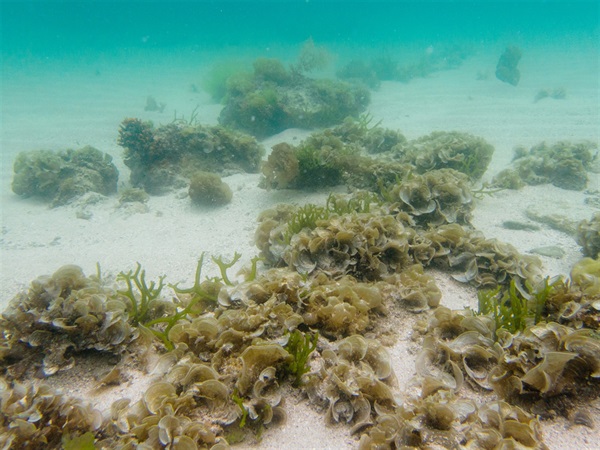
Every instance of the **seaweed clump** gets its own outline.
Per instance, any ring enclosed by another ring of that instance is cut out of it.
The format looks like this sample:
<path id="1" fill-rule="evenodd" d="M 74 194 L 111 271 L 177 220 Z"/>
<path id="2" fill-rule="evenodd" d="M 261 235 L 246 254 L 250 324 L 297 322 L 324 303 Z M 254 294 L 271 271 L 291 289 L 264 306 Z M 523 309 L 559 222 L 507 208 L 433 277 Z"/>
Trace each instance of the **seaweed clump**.
<path id="1" fill-rule="evenodd" d="M 225 106 L 218 119 L 221 124 L 231 126 L 259 137 L 263 137 L 277 133 L 291 127 L 312 128 L 319 126 L 327 126 L 341 122 L 346 116 L 356 116 L 362 112 L 371 100 L 367 88 L 337 80 L 307 78 L 304 74 L 317 62 L 307 57 L 290 70 L 286 69 L 280 61 L 275 59 L 260 58 L 254 62 L 252 75 L 246 76 L 233 76 L 228 79 Z"/>
<path id="2" fill-rule="evenodd" d="M 15 194 L 26 197 L 36 197 L 51 202 L 52 206 L 62 205 L 87 192 L 96 192 L 103 195 L 111 195 L 117 192 L 118 170 L 112 162 L 112 157 L 90 146 L 79 149 L 56 152 L 45 150 L 22 152 L 17 155 L 14 164 L 14 175 L 12 183 L 12 189 Z"/>
<path id="3" fill-rule="evenodd" d="M 597 258 L 600 254 L 600 213 L 596 213 L 590 220 L 584 220 L 579 223 L 577 229 L 577 243 L 582 246 L 584 255 L 593 258 Z"/>
<path id="4" fill-rule="evenodd" d="M 388 199 L 395 201 L 399 209 L 407 211 L 419 226 L 425 227 L 453 223 L 468 224 L 473 210 L 473 195 L 467 175 L 452 169 L 430 170 L 422 175 L 416 174 L 407 177 L 391 188 L 388 194 Z"/>
<path id="5" fill-rule="evenodd" d="M 58 391 L 44 384 L 38 386 L 21 384 L 17 382 L 9 384 L 0 378 L 0 444 L 4 448 L 63 448 L 61 444 L 66 443 L 65 436 L 71 435 L 76 436 L 73 440 L 81 436 L 87 436 L 92 438 L 92 449 L 95 434 L 101 427 L 103 423 L 102 413 L 88 403 Z"/>
<path id="6" fill-rule="evenodd" d="M 29 290 L 18 294 L 10 303 L 0 320 L 0 327 L 3 331 L 0 343 L 0 361 L 11 376 L 18 377 L 31 367 L 39 367 L 45 376 L 73 367 L 75 360 L 69 354 L 90 350 L 120 354 L 129 342 L 136 337 L 130 322 L 126 304 L 118 300 L 114 290 L 104 287 L 99 277 L 86 277 L 78 266 L 68 265 L 59 269 L 52 276 L 40 277 L 33 281 Z"/>
<path id="7" fill-rule="evenodd" d="M 455 132 L 436 131 L 428 135 L 407 142 L 394 148 L 397 157 L 400 161 L 414 165 L 419 173 L 424 173 L 431 170 L 446 168 L 454 169 L 467 175 L 471 181 L 477 181 L 483 176 L 492 158 L 494 147 L 482 138 L 467 133 Z"/>
<path id="8" fill-rule="evenodd" d="M 144 122 L 138 119 L 129 118 L 122 122 L 119 131 L 118 143 L 125 149 L 124 162 L 131 170 L 130 182 L 135 187 L 140 187 L 153 195 L 173 187 L 182 187 L 193 174 L 199 170 L 222 173 L 228 173 L 241 171 L 253 173 L 258 171 L 261 159 L 264 151 L 253 137 L 218 126 L 203 126 L 192 121 L 177 120 L 170 124 L 155 128 L 151 122 Z"/>
<path id="9" fill-rule="evenodd" d="M 551 145 L 540 143 L 527 150 L 521 147 L 517 148 L 513 160 L 512 167 L 502 171 L 494 177 L 493 184 L 502 188 L 517 189 L 527 185 L 536 185 L 550 183 L 559 188 L 571 190 L 583 190 L 587 184 L 587 172 L 596 156 L 592 151 L 597 149 L 596 145 L 590 142 L 574 143 L 563 141 Z"/>
<path id="10" fill-rule="evenodd" d="M 215 206 L 226 204 L 230 202 L 233 194 L 229 186 L 216 174 L 202 171 L 197 171 L 192 177 L 190 182 L 189 193 L 190 198 L 194 204 L 198 205 Z"/>
<path id="11" fill-rule="evenodd" d="M 410 172 L 411 166 L 398 162 L 372 158 L 363 154 L 367 152 L 377 153 L 386 151 L 399 142 L 405 142 L 401 133 L 376 127 L 368 128 L 368 118 L 361 118 L 358 122 L 348 118 L 342 125 L 311 134 L 307 139 L 295 146 L 285 143 L 276 144 L 262 169 L 263 175 L 262 185 L 267 188 L 312 190 L 344 183 L 352 187 L 374 191 L 379 190 L 382 184 L 386 186 L 390 185 Z"/>

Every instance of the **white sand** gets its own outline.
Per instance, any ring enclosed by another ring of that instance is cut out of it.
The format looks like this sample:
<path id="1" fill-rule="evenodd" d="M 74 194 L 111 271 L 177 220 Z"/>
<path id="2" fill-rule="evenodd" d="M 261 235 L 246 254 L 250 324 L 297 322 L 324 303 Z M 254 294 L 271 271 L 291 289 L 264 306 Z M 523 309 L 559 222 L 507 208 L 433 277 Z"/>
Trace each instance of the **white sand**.
<path id="1" fill-rule="evenodd" d="M 98 261 L 105 273 L 115 274 L 141 263 L 151 279 L 166 273 L 168 282 L 191 282 L 200 252 L 228 257 L 240 251 L 243 264 L 258 253 L 252 241 L 258 213 L 278 203 L 320 202 L 327 194 L 261 190 L 257 186 L 259 175 L 235 175 L 225 179 L 234 192 L 233 202 L 224 208 L 209 210 L 193 207 L 181 192 L 150 198 L 148 214 L 130 214 L 119 208 L 116 196 L 91 205 L 78 204 L 52 209 L 35 200 L 19 198 L 11 192 L 12 161 L 19 151 L 43 148 L 54 150 L 92 145 L 112 155 L 120 171 L 120 187 L 128 186 L 128 171 L 121 160 L 122 149 L 116 145 L 118 125 L 124 117 L 139 117 L 161 123 L 170 122 L 174 110 L 187 115 L 199 104 L 199 122 L 215 125 L 221 107 L 210 103 L 207 94 L 190 92 L 188 86 L 199 81 L 202 56 L 131 55 L 140 61 L 135 65 L 121 54 L 116 65 L 111 59 L 86 61 L 69 70 L 65 62 L 3 62 L 1 137 L 2 158 L 0 200 L 2 218 L 0 292 L 0 309 L 4 309 L 11 298 L 37 276 L 51 273 L 64 264 L 79 264 L 87 274 L 94 273 Z M 460 130 L 482 136 L 497 148 L 487 178 L 509 164 L 513 147 L 547 141 L 588 139 L 599 142 L 598 48 L 580 49 L 574 52 L 559 48 L 550 53 L 524 48 L 521 82 L 517 88 L 501 83 L 492 76 L 500 47 L 487 54 L 481 53 L 468 60 L 460 69 L 436 73 L 426 79 L 416 79 L 407 84 L 386 82 L 373 95 L 369 112 L 386 127 L 402 130 L 409 139 L 437 130 Z M 576 221 L 591 217 L 595 209 L 584 203 L 585 194 L 542 185 L 517 191 L 505 191 L 477 202 L 472 223 L 489 237 L 497 237 L 526 252 L 537 246 L 556 245 L 566 251 L 563 259 L 542 258 L 548 275 L 566 273 L 582 252 L 571 236 L 543 227 L 538 233 L 509 231 L 500 226 L 504 220 L 526 221 L 524 211 L 530 206 L 544 212 L 564 214 Z M 321 416 L 300 399 L 287 398 L 288 422 L 283 427 L 267 431 L 256 448 L 353 448 L 357 443 L 344 426 L 326 427 Z M 570 427 L 563 419 L 542 423 L 545 436 L 550 449 L 594 448 L 600 440 L 600 425 L 594 431 L 581 426 Z M 414 374 L 415 347 L 410 338 L 410 325 L 401 324 L 402 334 L 390 350 L 402 393 Z M 475 291 L 454 281 L 443 274 L 435 274 L 443 293 L 442 304 L 455 308 L 476 304 Z M 538 89 L 564 87 L 568 96 L 563 100 L 545 99 L 536 103 L 532 102 Z M 289 130 L 263 142 L 267 148 L 280 141 L 297 142 L 308 134 L 304 130 Z M 168 104 L 163 114 L 143 111 L 148 94 Z M 598 175 L 590 174 L 589 190 L 598 190 L 600 183 Z M 88 221 L 76 217 L 81 209 L 92 214 Z M 488 80 L 476 80 L 477 72 L 489 72 Z M 205 263 L 205 275 L 215 275 L 214 268 Z M 600 420 L 600 405 L 589 405 Z"/>

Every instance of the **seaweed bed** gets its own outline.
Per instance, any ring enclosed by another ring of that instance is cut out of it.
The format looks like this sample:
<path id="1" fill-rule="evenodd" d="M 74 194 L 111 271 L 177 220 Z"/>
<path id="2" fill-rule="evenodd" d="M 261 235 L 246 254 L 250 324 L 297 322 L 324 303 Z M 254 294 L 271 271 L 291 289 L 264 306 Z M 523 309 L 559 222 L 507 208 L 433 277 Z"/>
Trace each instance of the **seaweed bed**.
<path id="1" fill-rule="evenodd" d="M 306 189 L 344 183 L 352 189 L 350 195 L 330 195 L 325 204 L 283 205 L 261 212 L 255 238 L 260 254 L 239 269 L 240 254 L 210 259 L 220 275 L 203 277 L 204 255 L 199 259 L 194 282 L 188 287 L 168 283 L 167 277 L 149 280 L 140 264 L 112 278 L 98 273 L 86 276 L 78 266 L 70 265 L 32 281 L 29 289 L 17 294 L 0 318 L 0 412 L 0 443 L 3 448 L 34 448 L 42 442 L 48 448 L 222 448 L 255 438 L 286 420 L 285 396 L 301 395 L 330 423 L 347 424 L 359 448 L 545 448 L 539 422 L 559 415 L 575 423 L 593 427 L 593 416 L 585 406 L 598 397 L 600 373 L 600 264 L 597 259 L 599 235 L 597 216 L 578 225 L 578 240 L 587 256 L 574 265 L 569 276 L 544 277 L 539 258 L 522 254 L 510 245 L 484 236 L 469 224 L 475 196 L 494 193 L 493 187 L 475 188 L 486 169 L 494 149 L 480 138 L 459 133 L 437 133 L 409 142 L 401 134 L 374 126 L 365 117 L 313 135 L 298 145 L 277 145 L 262 168 L 265 189 Z M 73 370 L 81 370 L 95 358 L 106 369 L 92 377 L 95 392 L 112 393 L 137 372 L 148 379 L 139 399 L 120 398 L 103 411 L 84 399 L 53 387 L 52 379 Z M 398 336 L 392 318 L 401 316 L 412 326 L 411 338 L 417 350 L 415 378 L 406 386 L 399 385 L 388 350 Z M 445 273 L 477 290 L 478 308 L 453 310 L 441 305 L 436 273 Z M 260 155 L 253 142 L 238 135 L 254 156 Z M 198 125 L 186 132 L 206 136 L 208 131 Z M 124 125 L 143 127 L 150 133 L 150 125 L 132 121 Z M 563 143 L 550 151 L 574 148 Z"/>

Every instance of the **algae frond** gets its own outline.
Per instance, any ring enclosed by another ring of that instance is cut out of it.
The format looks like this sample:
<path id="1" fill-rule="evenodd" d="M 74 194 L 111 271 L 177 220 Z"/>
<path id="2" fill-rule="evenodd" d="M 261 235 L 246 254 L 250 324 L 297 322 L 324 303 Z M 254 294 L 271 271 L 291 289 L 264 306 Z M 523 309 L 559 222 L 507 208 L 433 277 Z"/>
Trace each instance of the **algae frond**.
<path id="1" fill-rule="evenodd" d="M 293 357 L 286 365 L 285 371 L 294 377 L 293 386 L 298 388 L 302 382 L 302 376 L 309 371 L 310 367 L 308 364 L 308 360 L 313 351 L 316 349 L 319 336 L 318 332 L 311 335 L 302 332 L 296 329 L 292 332 L 289 335 L 288 341 L 284 348 Z"/>
<path id="2" fill-rule="evenodd" d="M 119 290 L 117 293 L 129 299 L 132 310 L 130 316 L 134 326 L 147 321 L 150 309 L 160 296 L 162 290 L 164 286 L 164 280 L 166 276 L 159 277 L 158 285 L 154 280 L 148 286 L 145 276 L 146 272 L 142 268 L 138 261 L 135 271 L 121 272 L 117 277 L 117 279 L 125 282 L 127 286 L 127 290 Z"/>

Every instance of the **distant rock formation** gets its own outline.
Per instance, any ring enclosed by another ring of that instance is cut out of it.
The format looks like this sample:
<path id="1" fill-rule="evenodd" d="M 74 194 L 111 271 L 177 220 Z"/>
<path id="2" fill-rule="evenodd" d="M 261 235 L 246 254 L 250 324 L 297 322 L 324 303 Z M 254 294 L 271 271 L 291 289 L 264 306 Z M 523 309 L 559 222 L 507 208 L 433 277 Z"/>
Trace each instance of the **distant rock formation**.
<path id="1" fill-rule="evenodd" d="M 520 72 L 517 67 L 519 61 L 522 55 L 521 50 L 515 46 L 508 46 L 498 60 L 495 74 L 499 80 L 515 86 L 519 83 L 520 77 Z"/>

